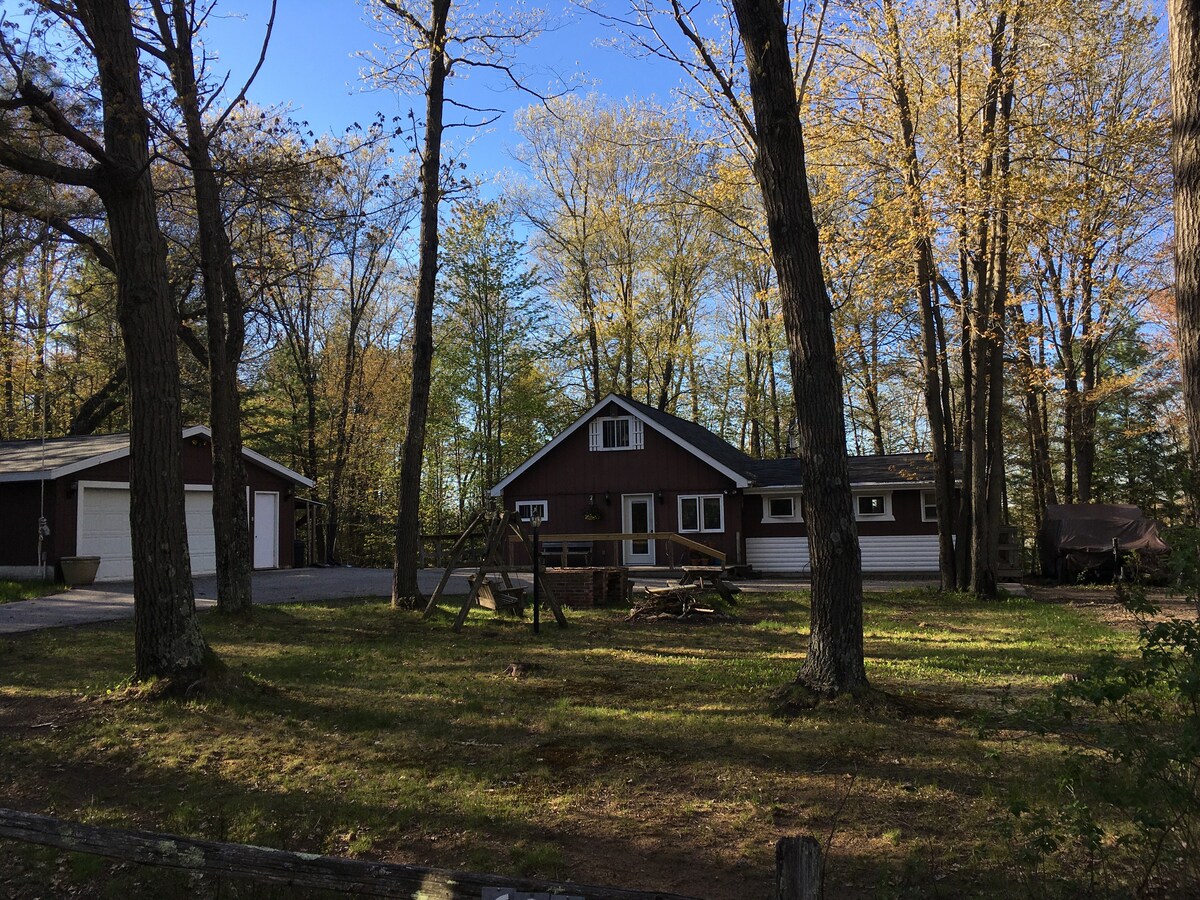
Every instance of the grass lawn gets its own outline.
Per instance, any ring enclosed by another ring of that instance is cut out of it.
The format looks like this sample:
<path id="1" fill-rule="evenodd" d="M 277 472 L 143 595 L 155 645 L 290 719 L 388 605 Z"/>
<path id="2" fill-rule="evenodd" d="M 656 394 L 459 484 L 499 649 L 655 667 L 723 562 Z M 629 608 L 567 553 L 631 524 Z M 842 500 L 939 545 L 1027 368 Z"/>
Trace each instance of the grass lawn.
<path id="1" fill-rule="evenodd" d="M 118 697 L 132 662 L 131 625 L 125 623 L 0 638 L 0 805 L 80 820 L 325 853 L 664 890 L 710 898 L 768 898 L 773 888 L 773 844 L 780 835 L 808 833 L 830 843 L 827 897 L 1010 896 L 1017 892 L 1012 851 L 996 829 L 1012 798 L 1053 799 L 1063 749 L 1052 738 L 979 731 L 976 715 L 1005 696 L 1041 693 L 1103 649 L 1128 651 L 1134 640 L 1069 607 L 1022 600 L 984 604 L 910 591 L 867 597 L 866 622 L 870 677 L 886 697 L 863 706 L 841 701 L 790 718 L 772 714 L 771 693 L 796 675 L 809 616 L 805 594 L 743 595 L 739 623 L 729 624 L 625 623 L 621 610 L 569 611 L 570 629 L 545 626 L 539 640 L 524 626 L 477 610 L 456 636 L 448 608 L 428 622 L 375 601 L 260 607 L 249 624 L 204 616 L 205 634 L 227 664 L 248 676 L 240 689 L 191 701 L 132 702 Z M 9 872 L 0 876 L 0 895 L 33 897 L 79 884 L 87 896 L 191 896 L 295 896 L 231 882 L 221 886 L 0 841 Z"/>
<path id="2" fill-rule="evenodd" d="M 51 581 L 31 580 L 10 580 L 0 579 L 0 604 L 23 600 L 32 599 L 61 592 L 65 589 L 65 585 Z"/>

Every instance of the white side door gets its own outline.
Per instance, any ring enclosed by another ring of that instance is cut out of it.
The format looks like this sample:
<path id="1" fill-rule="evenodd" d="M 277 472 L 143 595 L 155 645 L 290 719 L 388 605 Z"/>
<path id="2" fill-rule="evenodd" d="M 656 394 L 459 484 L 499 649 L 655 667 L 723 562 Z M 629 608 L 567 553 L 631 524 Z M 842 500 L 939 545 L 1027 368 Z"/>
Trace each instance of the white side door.
<path id="1" fill-rule="evenodd" d="M 654 519 L 654 496 L 649 494 L 622 495 L 623 532 L 627 534 L 637 534 L 653 532 L 655 528 Z M 623 561 L 625 565 L 655 565 L 655 542 L 651 540 L 625 540 L 623 544 Z"/>
<path id="2" fill-rule="evenodd" d="M 253 568 L 258 569 L 278 568 L 279 563 L 278 549 L 279 539 L 279 494 L 275 492 L 254 492 Z"/>

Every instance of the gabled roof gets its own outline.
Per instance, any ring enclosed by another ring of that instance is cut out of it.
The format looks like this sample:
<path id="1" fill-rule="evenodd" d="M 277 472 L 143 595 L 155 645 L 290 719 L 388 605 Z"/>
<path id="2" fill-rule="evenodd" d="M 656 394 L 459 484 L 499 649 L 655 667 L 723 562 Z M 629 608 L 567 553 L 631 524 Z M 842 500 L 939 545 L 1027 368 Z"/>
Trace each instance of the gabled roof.
<path id="1" fill-rule="evenodd" d="M 0 482 L 52 480 L 70 475 L 129 455 L 129 433 L 80 436 L 37 440 L 0 442 Z M 312 488 L 315 483 L 303 475 L 248 448 L 243 448 L 242 453 L 245 458 L 297 484 Z M 211 431 L 205 426 L 192 426 L 184 429 L 181 436 L 185 440 L 199 434 L 211 440 Z"/>
<path id="2" fill-rule="evenodd" d="M 741 488 L 801 488 L 800 463 L 796 458 L 756 460 L 699 424 L 680 418 L 623 395 L 609 394 L 538 451 L 490 491 L 492 496 L 499 496 L 508 485 L 609 404 L 615 404 L 730 478 Z M 852 486 L 897 485 L 910 484 L 914 486 L 934 483 L 932 459 L 924 452 L 885 455 L 849 457 L 850 482 Z"/>
<path id="3" fill-rule="evenodd" d="M 748 487 L 752 480 L 744 464 L 753 462 L 749 457 L 703 427 L 655 409 L 632 399 L 614 393 L 606 396 L 491 489 L 490 496 L 500 496 L 506 486 L 525 472 L 608 405 L 615 404 L 626 412 L 685 449 L 731 479 L 739 487 Z"/>

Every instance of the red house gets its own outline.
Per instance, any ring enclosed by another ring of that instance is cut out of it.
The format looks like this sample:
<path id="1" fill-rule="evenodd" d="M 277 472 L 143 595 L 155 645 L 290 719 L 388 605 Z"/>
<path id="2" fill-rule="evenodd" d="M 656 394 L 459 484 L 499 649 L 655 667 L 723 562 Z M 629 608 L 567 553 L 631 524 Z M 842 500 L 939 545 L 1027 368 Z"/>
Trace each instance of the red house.
<path id="1" fill-rule="evenodd" d="M 611 393 L 494 487 L 490 493 L 526 520 L 537 511 L 543 518 L 542 532 L 555 535 L 672 532 L 723 552 L 730 564 L 742 564 L 762 572 L 808 573 L 810 566 L 799 465 L 796 459 L 755 460 L 703 427 L 623 396 Z M 850 457 L 850 473 L 864 570 L 875 572 L 938 572 L 938 539 L 931 464 L 924 453 Z M 584 552 L 592 565 L 660 566 L 680 562 L 678 549 L 655 540 L 625 540 L 619 548 L 606 541 L 572 543 L 572 549 Z"/>
<path id="2" fill-rule="evenodd" d="M 100 556 L 99 580 L 127 580 L 132 578 L 129 482 L 129 434 L 114 434 L 0 443 L 0 575 L 40 576 L 38 531 L 40 518 L 45 518 L 48 532 L 40 546 L 51 569 L 65 556 Z M 313 487 L 310 479 L 249 449 L 243 449 L 247 478 L 253 566 L 257 569 L 292 567 L 294 559 L 296 489 Z M 211 433 L 205 426 L 192 426 L 182 432 L 181 458 L 184 475 L 187 531 L 193 574 L 210 574 L 215 571 L 215 539 L 212 517 Z"/>

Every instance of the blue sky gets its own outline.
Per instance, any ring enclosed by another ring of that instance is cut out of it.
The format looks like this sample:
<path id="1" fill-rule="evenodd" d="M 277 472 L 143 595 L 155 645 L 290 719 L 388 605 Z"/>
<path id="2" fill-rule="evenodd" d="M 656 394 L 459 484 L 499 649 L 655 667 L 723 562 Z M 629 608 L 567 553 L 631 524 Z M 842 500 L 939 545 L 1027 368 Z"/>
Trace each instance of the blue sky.
<path id="1" fill-rule="evenodd" d="M 358 76 L 365 63 L 353 54 L 383 40 L 367 23 L 362 6 L 354 0 L 279 0 L 276 22 L 266 63 L 248 94 L 259 105 L 291 104 L 296 119 L 307 120 L 315 132 L 340 132 L 353 122 L 368 123 L 378 111 L 388 116 L 406 115 L 411 105 L 421 110 L 423 98 L 398 97 L 390 92 L 366 89 Z M 609 33 L 595 16 L 577 14 L 522 53 L 535 86 L 544 87 L 550 70 L 579 79 L 582 88 L 617 97 L 654 95 L 666 103 L 678 72 L 665 64 L 629 59 L 618 51 L 598 45 Z M 214 72 L 232 71 L 230 86 L 240 87 L 257 60 L 269 7 L 267 0 L 222 0 L 205 38 L 206 50 L 220 56 Z M 529 98 L 511 90 L 504 94 L 487 96 L 485 103 L 505 108 L 507 114 L 473 141 L 467 160 L 477 178 L 511 165 L 507 150 L 516 140 L 511 132 L 512 111 L 529 104 Z M 483 85 L 452 83 L 451 90 L 482 90 Z M 551 6 L 567 8 L 562 2 Z"/>

